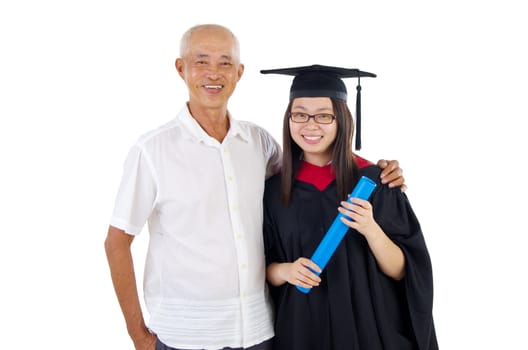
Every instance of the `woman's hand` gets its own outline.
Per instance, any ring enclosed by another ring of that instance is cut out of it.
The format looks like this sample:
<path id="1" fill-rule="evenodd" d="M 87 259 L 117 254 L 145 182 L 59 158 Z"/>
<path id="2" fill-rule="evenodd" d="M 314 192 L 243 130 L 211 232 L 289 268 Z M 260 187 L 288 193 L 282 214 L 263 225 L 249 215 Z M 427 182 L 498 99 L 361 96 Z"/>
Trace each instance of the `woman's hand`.
<path id="1" fill-rule="evenodd" d="M 345 201 L 341 201 L 341 207 L 338 208 L 339 212 L 346 216 L 341 218 L 342 222 L 349 227 L 354 229 L 363 235 L 369 240 L 374 239 L 379 234 L 383 232 L 373 217 L 373 212 L 371 202 L 357 198 L 351 198 L 352 203 Z"/>
<path id="2" fill-rule="evenodd" d="M 311 288 L 315 286 L 318 286 L 321 280 L 319 276 L 315 273 L 313 271 L 320 273 L 321 269 L 308 258 L 301 257 L 290 263 L 273 263 L 268 266 L 267 273 L 267 277 L 271 284 L 278 286 L 287 282 L 294 285 L 306 288 Z"/>

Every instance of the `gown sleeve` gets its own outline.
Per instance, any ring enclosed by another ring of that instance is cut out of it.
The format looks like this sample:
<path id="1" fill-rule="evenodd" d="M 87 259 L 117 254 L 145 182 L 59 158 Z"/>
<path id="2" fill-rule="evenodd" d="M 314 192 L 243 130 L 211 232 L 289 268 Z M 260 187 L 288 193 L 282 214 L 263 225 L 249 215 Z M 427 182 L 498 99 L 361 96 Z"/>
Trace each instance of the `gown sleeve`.
<path id="1" fill-rule="evenodd" d="M 407 314 L 410 319 L 410 325 L 419 349 L 437 349 L 437 343 L 435 334 L 432 314 L 433 302 L 433 278 L 431 261 L 422 231 L 418 220 L 405 193 L 401 192 L 400 188 L 390 188 L 386 185 L 382 185 L 378 180 L 378 186 L 371 199 L 374 210 L 374 218 L 390 239 L 402 249 L 405 257 L 405 275 L 402 281 L 398 283 L 403 289 L 403 298 L 407 308 Z M 374 179 L 379 179 L 379 175 L 375 178 L 368 176 Z"/>
<path id="2" fill-rule="evenodd" d="M 277 225 L 272 214 L 275 209 L 279 190 L 278 184 L 280 183 L 280 179 L 279 175 L 275 175 L 266 181 L 264 200 L 264 215 L 263 226 L 264 242 L 266 266 L 273 262 L 282 262 L 285 260 L 279 256 L 280 249 L 279 248 L 280 241 L 277 235 L 276 229 Z"/>

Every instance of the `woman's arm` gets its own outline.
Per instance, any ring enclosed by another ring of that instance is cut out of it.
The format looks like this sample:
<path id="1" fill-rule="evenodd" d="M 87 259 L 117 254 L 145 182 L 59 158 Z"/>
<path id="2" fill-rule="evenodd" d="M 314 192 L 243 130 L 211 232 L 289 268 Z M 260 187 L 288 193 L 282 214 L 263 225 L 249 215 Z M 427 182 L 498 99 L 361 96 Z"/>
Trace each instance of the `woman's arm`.
<path id="1" fill-rule="evenodd" d="M 337 208 L 344 215 L 352 219 L 352 221 L 344 217 L 340 219 L 348 226 L 356 230 L 365 237 L 372 252 L 382 272 L 388 276 L 396 280 L 401 280 L 405 274 L 405 257 L 402 251 L 385 233 L 373 218 L 372 205 L 367 201 L 356 198 L 352 198 L 352 204 L 345 201 L 341 202 L 342 207 Z"/>

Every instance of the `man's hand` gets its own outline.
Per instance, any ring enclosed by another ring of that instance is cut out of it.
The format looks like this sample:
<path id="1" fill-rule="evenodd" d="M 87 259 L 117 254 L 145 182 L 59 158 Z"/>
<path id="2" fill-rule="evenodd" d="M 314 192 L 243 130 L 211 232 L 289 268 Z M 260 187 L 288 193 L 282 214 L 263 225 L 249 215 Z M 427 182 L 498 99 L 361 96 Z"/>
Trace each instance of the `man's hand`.
<path id="1" fill-rule="evenodd" d="M 133 342 L 136 350 L 155 350 L 156 346 L 156 342 L 157 338 L 155 334 L 151 333 L 145 328 L 145 330 L 141 336 L 137 336 L 133 338 Z"/>
<path id="2" fill-rule="evenodd" d="M 402 174 L 403 170 L 401 169 L 397 160 L 386 160 L 382 159 L 377 162 L 378 166 L 383 169 L 380 175 L 381 181 L 384 184 L 388 184 L 389 187 L 394 187 L 401 186 L 401 191 L 404 192 L 406 191 L 407 187 L 405 184 L 405 180 Z"/>

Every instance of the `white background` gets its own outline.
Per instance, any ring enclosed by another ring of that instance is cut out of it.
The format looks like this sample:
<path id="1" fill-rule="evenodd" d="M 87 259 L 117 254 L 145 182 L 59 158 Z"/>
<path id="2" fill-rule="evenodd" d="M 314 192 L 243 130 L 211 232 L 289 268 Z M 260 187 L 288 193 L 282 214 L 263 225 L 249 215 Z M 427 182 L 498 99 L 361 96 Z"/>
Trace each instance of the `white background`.
<path id="1" fill-rule="evenodd" d="M 526 277 L 526 148 L 527 87 L 526 14 L 518 1 L 444 1 L 432 4 L 421 1 L 371 1 L 369 6 L 356 1 L 265 1 L 261 2 L 199 1 L 4 1 L 0 5 L 0 217 L 0 349 L 10 349 L 16 344 L 47 349 L 131 349 L 131 344 L 113 291 L 103 248 L 103 244 L 126 152 L 139 135 L 173 118 L 187 98 L 185 86 L 173 68 L 181 34 L 193 24 L 213 22 L 229 26 L 239 37 L 246 71 L 229 105 L 235 117 L 256 122 L 271 131 L 280 142 L 282 116 L 287 103 L 290 78 L 259 75 L 261 69 L 318 63 L 366 70 L 379 74 L 376 79 L 363 79 L 363 149 L 359 154 L 376 162 L 380 158 L 399 159 L 409 188 L 407 193 L 422 224 L 433 261 L 435 281 L 434 315 L 441 349 L 526 348 L 526 316 L 528 312 Z M 134 247 L 140 279 L 147 234 L 136 239 Z M 353 107 L 355 81 L 348 84 Z"/>

